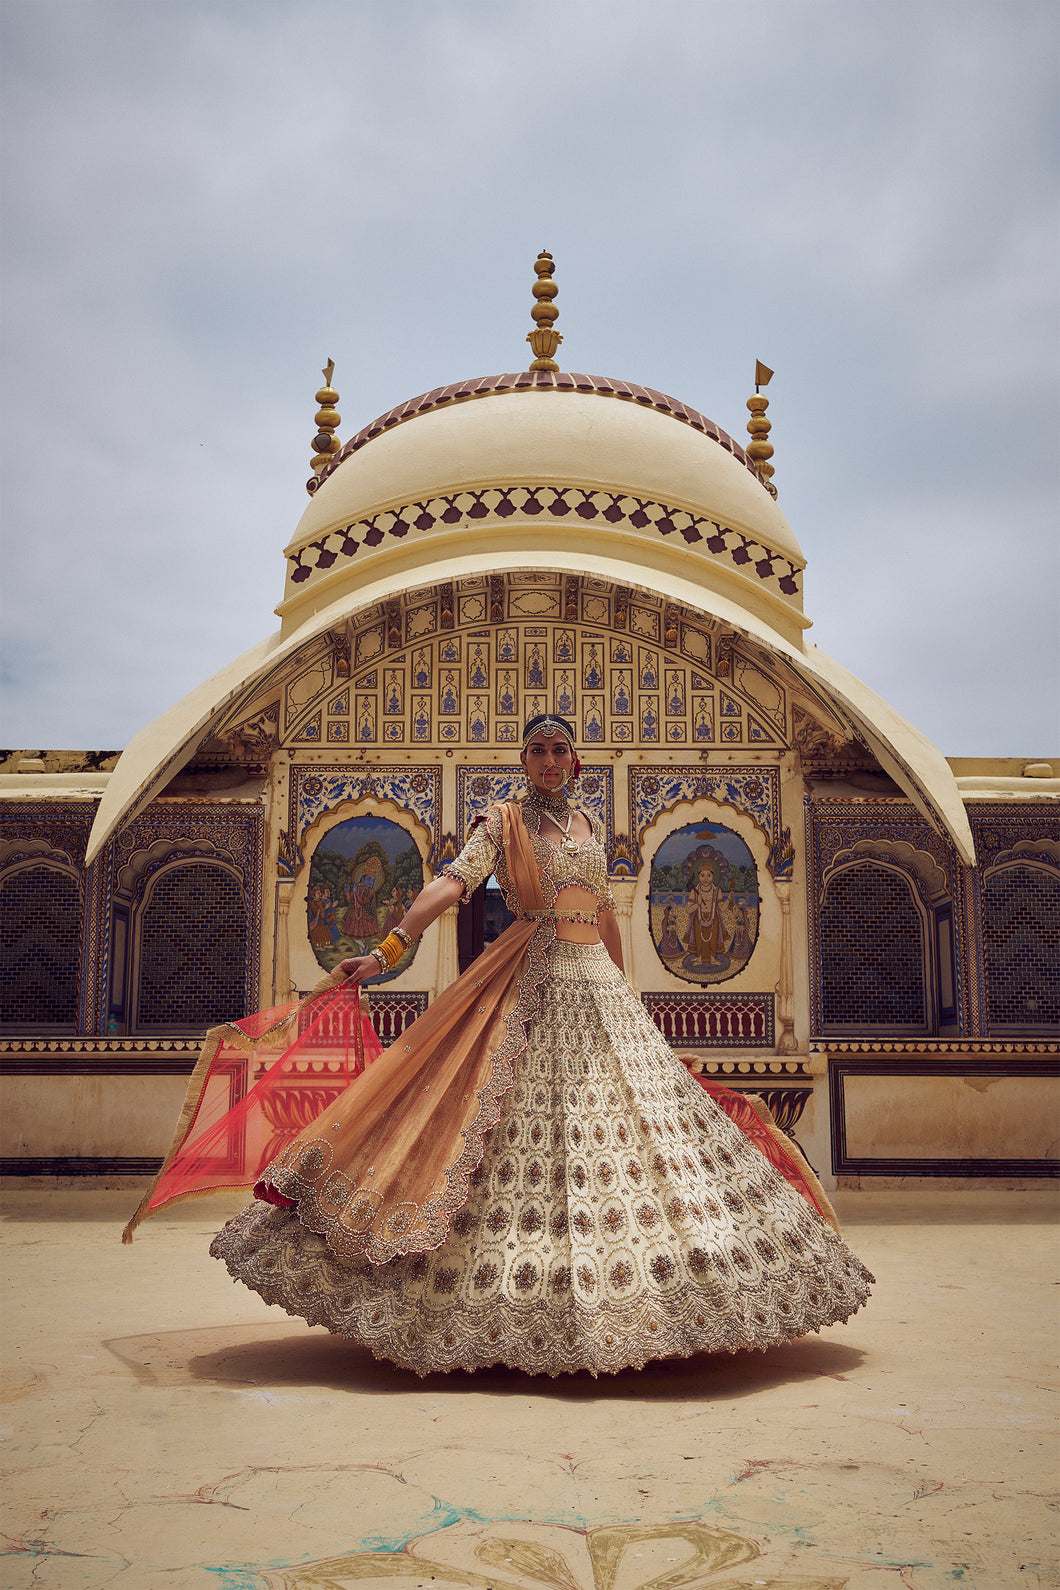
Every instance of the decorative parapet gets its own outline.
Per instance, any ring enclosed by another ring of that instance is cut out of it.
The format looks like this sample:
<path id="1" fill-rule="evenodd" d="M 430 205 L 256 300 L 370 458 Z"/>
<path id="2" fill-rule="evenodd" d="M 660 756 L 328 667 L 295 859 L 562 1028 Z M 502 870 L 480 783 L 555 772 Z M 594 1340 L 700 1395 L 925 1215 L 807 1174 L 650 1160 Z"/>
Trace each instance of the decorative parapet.
<path id="1" fill-rule="evenodd" d="M 919 1059 L 924 1058 L 941 1059 L 952 1058 L 956 1065 L 961 1059 L 1022 1058 L 1039 1056 L 1046 1060 L 1052 1059 L 1060 1068 L 1060 1041 L 1030 1038 L 1023 1040 L 952 1040 L 940 1039 L 861 1039 L 823 1039 L 813 1045 L 813 1051 L 826 1055 L 830 1059 L 879 1058 L 882 1062 L 897 1058 Z"/>
<path id="2" fill-rule="evenodd" d="M 0 1038 L 0 1075 L 129 1075 L 188 1075 L 193 1069 L 201 1047 L 202 1038 L 73 1036 L 14 1036 Z"/>
<path id="3" fill-rule="evenodd" d="M 666 991 L 642 993 L 642 1002 L 664 1038 L 675 1047 L 687 1045 L 693 1048 L 774 1048 L 774 996 L 770 993 L 692 993 Z"/>
<path id="4" fill-rule="evenodd" d="M 298 589 L 340 569 L 359 553 L 369 554 L 385 540 L 425 534 L 439 527 L 449 530 L 481 529 L 484 519 L 504 524 L 513 517 L 541 525 L 565 519 L 583 527 L 595 522 L 611 529 L 677 539 L 783 603 L 801 595 L 802 566 L 757 539 L 719 520 L 670 503 L 636 497 L 627 492 L 547 481 L 537 484 L 514 483 L 461 488 L 450 494 L 402 502 L 331 530 L 289 552 L 287 573 L 291 586 Z"/>

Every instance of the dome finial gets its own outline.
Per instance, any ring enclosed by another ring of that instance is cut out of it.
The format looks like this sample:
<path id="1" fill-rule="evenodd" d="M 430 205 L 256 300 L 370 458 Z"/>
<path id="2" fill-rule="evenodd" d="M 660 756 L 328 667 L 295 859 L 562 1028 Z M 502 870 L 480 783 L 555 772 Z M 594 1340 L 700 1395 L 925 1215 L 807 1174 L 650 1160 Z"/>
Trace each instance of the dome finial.
<path id="1" fill-rule="evenodd" d="M 554 323 L 558 317 L 558 310 L 553 302 L 559 289 L 552 279 L 554 265 L 551 253 L 541 251 L 534 266 L 537 277 L 532 289 L 535 302 L 531 312 L 536 327 L 526 338 L 536 356 L 529 368 L 533 370 L 557 371 L 558 367 L 553 358 L 564 338 L 554 328 Z"/>
<path id="2" fill-rule="evenodd" d="M 330 385 L 334 370 L 334 362 L 330 357 L 322 372 L 326 384 L 316 392 L 316 400 L 320 407 L 315 417 L 318 430 L 312 442 L 313 456 L 312 461 L 313 477 L 306 485 L 311 495 L 315 490 L 321 473 L 335 454 L 339 452 L 341 444 L 334 431 L 341 422 L 341 416 L 334 406 L 339 399 L 339 393 Z"/>
<path id="3" fill-rule="evenodd" d="M 747 400 L 747 407 L 752 414 L 746 428 L 752 439 L 745 449 L 763 484 L 772 497 L 777 498 L 777 489 L 772 483 L 774 469 L 769 460 L 773 457 L 774 449 L 767 439 L 771 428 L 771 422 L 764 416 L 768 405 L 768 399 L 760 394 L 760 388 L 768 384 L 774 372 L 756 359 L 755 376 L 755 394 Z"/>

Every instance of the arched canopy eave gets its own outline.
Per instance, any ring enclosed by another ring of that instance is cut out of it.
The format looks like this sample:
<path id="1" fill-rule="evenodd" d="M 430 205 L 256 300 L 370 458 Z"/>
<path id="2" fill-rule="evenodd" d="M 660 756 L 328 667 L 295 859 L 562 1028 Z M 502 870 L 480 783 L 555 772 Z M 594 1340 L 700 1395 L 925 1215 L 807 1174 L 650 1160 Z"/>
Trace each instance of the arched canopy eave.
<path id="1" fill-rule="evenodd" d="M 812 645 L 803 650 L 791 644 L 761 617 L 722 594 L 657 568 L 652 571 L 651 590 L 688 609 L 718 619 L 782 657 L 813 690 L 823 693 L 849 729 L 867 744 L 880 763 L 928 821 L 951 840 L 965 865 L 975 867 L 975 854 L 970 828 L 953 774 L 940 751 L 899 714 L 846 669 Z M 112 774 L 96 814 L 85 862 L 94 860 L 113 833 L 133 817 L 174 777 L 241 699 L 248 699 L 283 662 L 325 631 L 346 621 L 362 610 L 410 588 L 408 571 L 392 571 L 314 612 L 286 637 L 274 633 L 212 676 L 139 732 L 126 748 Z M 549 551 L 548 566 L 562 572 L 579 572 L 646 590 L 645 569 L 636 563 Z M 414 584 L 423 587 L 468 576 L 511 571 L 512 559 L 487 559 L 478 551 L 465 557 L 447 556 L 443 563 L 421 563 Z"/>

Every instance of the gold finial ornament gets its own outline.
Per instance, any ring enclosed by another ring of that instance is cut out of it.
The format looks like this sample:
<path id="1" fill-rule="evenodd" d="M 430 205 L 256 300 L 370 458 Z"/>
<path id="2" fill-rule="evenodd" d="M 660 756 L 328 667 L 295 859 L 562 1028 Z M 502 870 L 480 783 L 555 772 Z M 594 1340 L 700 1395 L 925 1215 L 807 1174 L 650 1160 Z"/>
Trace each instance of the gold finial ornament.
<path id="1" fill-rule="evenodd" d="M 775 452 L 768 439 L 772 424 L 766 417 L 768 399 L 760 393 L 760 388 L 768 384 L 774 372 L 756 359 L 755 376 L 756 393 L 746 401 L 751 416 L 746 428 L 752 439 L 746 449 L 763 484 L 772 497 L 777 498 L 777 489 L 772 483 L 774 468 L 769 461 Z"/>
<path id="2" fill-rule="evenodd" d="M 335 432 L 341 421 L 341 415 L 335 407 L 340 395 L 331 385 L 335 362 L 330 358 L 322 371 L 326 384 L 315 393 L 316 401 L 320 406 L 314 420 L 318 429 L 311 445 L 313 450 L 312 467 L 315 478 L 306 484 L 311 493 L 321 473 L 333 456 L 339 452 L 341 444 Z"/>
<path id="3" fill-rule="evenodd" d="M 553 358 L 564 338 L 553 327 L 558 316 L 558 310 L 553 301 L 558 293 L 558 287 L 552 279 L 554 268 L 553 258 L 549 252 L 541 251 L 534 266 L 537 278 L 532 289 L 535 302 L 531 312 L 536 328 L 525 337 L 536 357 L 529 367 L 533 370 L 555 371 L 559 369 Z"/>

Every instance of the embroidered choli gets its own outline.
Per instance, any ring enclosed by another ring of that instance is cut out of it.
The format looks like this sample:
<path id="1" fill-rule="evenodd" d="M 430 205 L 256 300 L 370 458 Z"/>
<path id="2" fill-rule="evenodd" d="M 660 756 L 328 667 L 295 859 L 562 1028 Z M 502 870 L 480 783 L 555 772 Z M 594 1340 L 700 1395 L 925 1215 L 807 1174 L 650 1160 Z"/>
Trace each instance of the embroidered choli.
<path id="1" fill-rule="evenodd" d="M 520 806 L 522 819 L 530 836 L 546 907 L 553 907 L 560 890 L 572 886 L 581 887 L 596 896 L 600 909 L 616 909 L 609 884 L 603 826 L 595 816 L 585 811 L 592 834 L 573 854 L 540 834 L 540 811 L 528 802 Z M 500 808 L 492 807 L 483 822 L 477 825 L 459 856 L 443 869 L 444 874 L 458 878 L 463 885 L 465 901 L 491 874 L 495 875 L 507 907 L 513 915 L 518 916 L 520 909 L 505 861 Z"/>

